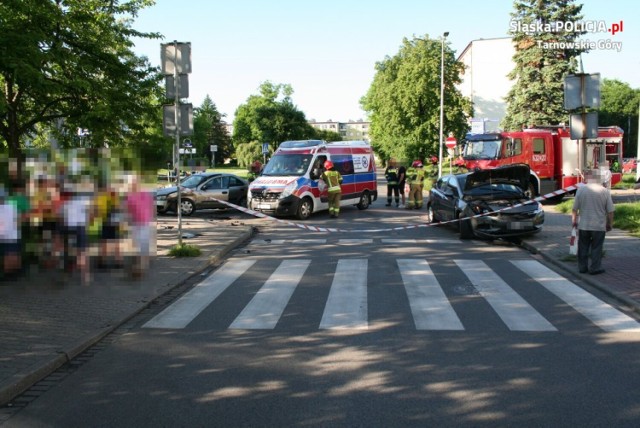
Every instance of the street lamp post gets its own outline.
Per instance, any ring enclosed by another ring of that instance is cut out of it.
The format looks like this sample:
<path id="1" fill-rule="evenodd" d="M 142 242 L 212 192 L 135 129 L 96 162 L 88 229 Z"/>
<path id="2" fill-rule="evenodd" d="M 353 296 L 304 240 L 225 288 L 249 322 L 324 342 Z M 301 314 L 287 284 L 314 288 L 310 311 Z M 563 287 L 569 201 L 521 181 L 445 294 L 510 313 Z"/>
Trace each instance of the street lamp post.
<path id="1" fill-rule="evenodd" d="M 444 32 L 441 44 L 441 73 L 440 108 L 440 117 L 439 144 L 439 151 L 438 174 L 438 178 L 440 178 L 442 174 L 443 150 L 443 109 L 444 105 L 443 101 L 444 91 L 444 46 L 446 38 L 449 34 L 449 32 Z"/>

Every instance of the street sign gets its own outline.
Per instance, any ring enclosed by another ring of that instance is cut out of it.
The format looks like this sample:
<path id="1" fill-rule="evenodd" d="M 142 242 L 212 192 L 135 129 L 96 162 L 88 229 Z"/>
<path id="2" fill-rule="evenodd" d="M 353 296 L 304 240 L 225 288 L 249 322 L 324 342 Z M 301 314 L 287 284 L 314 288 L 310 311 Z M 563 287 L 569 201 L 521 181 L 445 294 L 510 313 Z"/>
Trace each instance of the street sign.
<path id="1" fill-rule="evenodd" d="M 449 149 L 453 149 L 455 148 L 457 144 L 457 139 L 456 141 L 455 137 L 447 137 L 445 143 L 446 147 Z"/>
<path id="2" fill-rule="evenodd" d="M 217 152 L 218 146 L 216 145 L 210 145 L 210 150 L 213 154 L 213 152 Z"/>
<path id="3" fill-rule="evenodd" d="M 269 143 L 263 143 L 262 146 L 262 154 L 268 154 L 269 152 Z"/>
<path id="4" fill-rule="evenodd" d="M 564 86 L 564 108 L 568 110 L 573 110 L 587 107 L 596 108 L 600 108 L 600 73 L 586 74 L 569 75 L 565 77 Z"/>

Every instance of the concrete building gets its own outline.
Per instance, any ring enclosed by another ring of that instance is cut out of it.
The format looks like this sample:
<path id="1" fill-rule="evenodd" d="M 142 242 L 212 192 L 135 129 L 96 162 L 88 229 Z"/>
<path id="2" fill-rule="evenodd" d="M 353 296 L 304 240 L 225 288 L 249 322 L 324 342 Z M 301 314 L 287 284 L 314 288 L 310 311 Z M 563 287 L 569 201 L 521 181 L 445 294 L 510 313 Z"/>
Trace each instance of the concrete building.
<path id="1" fill-rule="evenodd" d="M 331 120 L 320 122 L 313 120 L 308 121 L 308 123 L 315 128 L 324 131 L 330 131 L 339 133 L 344 140 L 364 140 L 369 141 L 370 137 L 369 136 L 370 122 L 360 120 L 354 121 L 351 120 L 347 122 L 335 122 Z"/>
<path id="2" fill-rule="evenodd" d="M 514 69 L 515 65 L 512 59 L 515 52 L 511 37 L 504 38 L 482 39 L 471 41 L 459 56 L 458 61 L 462 62 L 466 68 L 465 72 L 462 76 L 462 83 L 457 86 L 462 94 L 472 100 L 474 107 L 474 116 L 472 120 L 472 132 L 492 132 L 498 129 L 501 121 L 505 117 L 507 104 L 505 99 L 514 82 L 506 76 Z"/>

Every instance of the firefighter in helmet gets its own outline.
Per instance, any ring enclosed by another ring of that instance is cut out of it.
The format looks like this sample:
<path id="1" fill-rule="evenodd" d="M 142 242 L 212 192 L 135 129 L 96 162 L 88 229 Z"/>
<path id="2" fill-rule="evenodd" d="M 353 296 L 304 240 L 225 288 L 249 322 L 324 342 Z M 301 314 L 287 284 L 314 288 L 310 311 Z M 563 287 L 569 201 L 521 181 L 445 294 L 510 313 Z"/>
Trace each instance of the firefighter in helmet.
<path id="1" fill-rule="evenodd" d="M 415 160 L 407 171 L 407 181 L 410 187 L 408 198 L 407 209 L 421 209 L 423 204 L 423 185 L 425 174 L 421 160 Z"/>
<path id="2" fill-rule="evenodd" d="M 340 210 L 341 190 L 341 186 L 343 179 L 340 173 L 334 169 L 333 163 L 328 159 L 324 164 L 325 171 L 322 174 L 322 180 L 327 184 L 328 190 L 328 201 L 330 217 L 333 218 L 337 218 Z"/>
<path id="3" fill-rule="evenodd" d="M 385 177 L 387 181 L 387 203 L 385 206 L 389 207 L 392 203 L 392 197 L 395 196 L 395 203 L 397 208 L 400 202 L 399 189 L 399 170 L 396 164 L 396 160 L 393 158 L 389 159 L 387 168 L 385 170 Z"/>

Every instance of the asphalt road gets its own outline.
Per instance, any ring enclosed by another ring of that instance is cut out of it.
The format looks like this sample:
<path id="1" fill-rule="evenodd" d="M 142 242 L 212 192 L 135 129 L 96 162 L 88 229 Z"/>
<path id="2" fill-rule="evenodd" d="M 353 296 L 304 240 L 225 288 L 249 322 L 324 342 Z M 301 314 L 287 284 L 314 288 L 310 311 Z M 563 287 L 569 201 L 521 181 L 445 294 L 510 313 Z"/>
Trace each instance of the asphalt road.
<path id="1" fill-rule="evenodd" d="M 371 427 L 376 426 L 638 426 L 640 334 L 637 321 L 620 313 L 600 296 L 590 295 L 522 249 L 504 242 L 460 241 L 453 229 L 435 227 L 388 232 L 315 233 L 242 217 L 260 228 L 253 242 L 235 251 L 215 273 L 167 306 L 138 316 L 127 330 L 61 382 L 9 420 L 9 427 L 192 426 L 274 427 L 291 426 Z M 380 202 L 366 212 L 347 207 L 336 222 L 323 213 L 311 217 L 312 224 L 362 230 L 400 226 L 414 220 L 415 213 L 387 208 Z"/>

